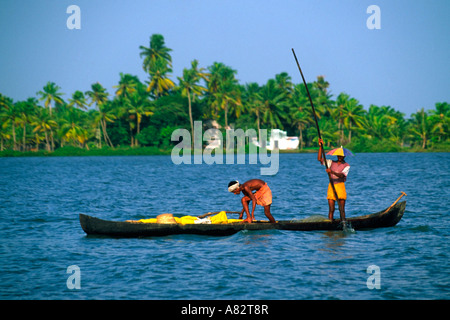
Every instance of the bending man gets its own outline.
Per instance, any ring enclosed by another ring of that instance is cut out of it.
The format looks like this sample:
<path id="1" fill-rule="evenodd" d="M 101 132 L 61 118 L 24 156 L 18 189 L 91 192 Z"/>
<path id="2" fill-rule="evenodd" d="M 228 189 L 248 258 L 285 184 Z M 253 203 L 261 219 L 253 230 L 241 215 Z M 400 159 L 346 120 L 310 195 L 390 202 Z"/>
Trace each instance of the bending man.
<path id="1" fill-rule="evenodd" d="M 264 207 L 264 212 L 266 216 L 270 222 L 275 223 L 276 222 L 270 212 L 270 206 L 272 203 L 272 193 L 266 182 L 262 180 L 258 179 L 253 179 L 241 184 L 237 181 L 231 181 L 228 185 L 228 191 L 238 195 L 242 192 L 244 196 L 241 201 L 243 208 L 238 219 L 242 219 L 245 210 L 247 217 L 244 221 L 250 223 L 255 220 L 254 215 L 255 208 L 257 204 Z M 252 203 L 252 210 L 250 215 L 249 208 L 249 204 L 250 200 Z"/>

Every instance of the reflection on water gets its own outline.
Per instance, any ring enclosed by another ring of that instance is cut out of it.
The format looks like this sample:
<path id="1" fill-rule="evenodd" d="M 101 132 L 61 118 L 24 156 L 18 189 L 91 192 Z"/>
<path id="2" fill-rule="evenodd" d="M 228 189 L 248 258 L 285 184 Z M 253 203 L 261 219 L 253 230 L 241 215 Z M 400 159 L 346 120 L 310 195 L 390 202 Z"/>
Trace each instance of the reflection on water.
<path id="1" fill-rule="evenodd" d="M 253 232 L 246 230 L 244 230 L 240 232 L 242 232 L 246 235 L 245 240 L 242 242 L 246 245 L 253 246 L 256 244 L 259 246 L 263 246 L 270 245 L 270 241 L 274 236 L 272 231 L 270 234 L 256 234 Z"/>
<path id="2" fill-rule="evenodd" d="M 323 240 L 324 245 L 325 246 L 318 250 L 322 250 L 330 252 L 337 252 L 339 248 L 344 246 L 346 238 L 352 235 L 343 231 L 326 231 L 321 238 L 321 240 Z"/>

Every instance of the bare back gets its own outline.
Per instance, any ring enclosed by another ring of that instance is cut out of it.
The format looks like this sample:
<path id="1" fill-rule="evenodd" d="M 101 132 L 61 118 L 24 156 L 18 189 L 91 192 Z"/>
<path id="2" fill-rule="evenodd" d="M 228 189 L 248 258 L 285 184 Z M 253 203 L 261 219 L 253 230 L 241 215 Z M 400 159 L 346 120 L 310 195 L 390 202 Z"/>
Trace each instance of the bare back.
<path id="1" fill-rule="evenodd" d="M 251 191 L 257 191 L 266 184 L 266 182 L 260 179 L 251 179 L 242 184 L 243 190 L 243 191 L 247 189 L 247 188 Z"/>

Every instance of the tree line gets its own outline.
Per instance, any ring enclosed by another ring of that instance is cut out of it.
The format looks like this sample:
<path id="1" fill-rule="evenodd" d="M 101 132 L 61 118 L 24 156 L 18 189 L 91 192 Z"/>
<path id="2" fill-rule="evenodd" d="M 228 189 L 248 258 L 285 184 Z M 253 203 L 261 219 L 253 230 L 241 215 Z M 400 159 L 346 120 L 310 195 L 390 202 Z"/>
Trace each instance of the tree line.
<path id="1" fill-rule="evenodd" d="M 198 60 L 193 60 L 190 67 L 184 69 L 181 77 L 171 78 L 172 66 L 171 49 L 166 46 L 163 35 L 155 34 L 150 37 L 149 47 L 139 46 L 143 69 L 148 75 L 147 81 L 143 82 L 136 76 L 122 73 L 113 93 L 109 93 L 100 83 L 94 83 L 87 92 L 75 91 L 70 98 L 64 99 L 59 86 L 49 81 L 36 96 L 23 101 L 14 102 L 10 97 L 0 94 L 0 150 L 27 151 L 45 150 L 49 152 L 65 146 L 73 146 L 86 149 L 101 148 L 152 146 L 164 149 L 171 148 L 171 132 L 179 127 L 193 131 L 193 120 L 215 120 L 224 132 L 225 128 L 260 129 L 280 128 L 299 137 L 299 149 L 317 146 L 317 133 L 309 100 L 303 83 L 295 84 L 286 72 L 279 73 L 262 85 L 255 83 L 240 84 L 236 77 L 237 71 L 223 63 L 217 62 L 206 68 L 200 67 Z M 398 151 L 407 148 L 423 149 L 432 148 L 449 149 L 450 105 L 446 102 L 436 103 L 434 109 L 426 110 L 422 108 L 408 118 L 402 113 L 389 106 L 372 105 L 366 110 L 357 99 L 344 92 L 334 98 L 329 91 L 329 84 L 323 76 L 318 76 L 316 80 L 308 85 L 318 117 L 323 138 L 328 147 L 343 145 L 357 152 L 370 151 Z"/>

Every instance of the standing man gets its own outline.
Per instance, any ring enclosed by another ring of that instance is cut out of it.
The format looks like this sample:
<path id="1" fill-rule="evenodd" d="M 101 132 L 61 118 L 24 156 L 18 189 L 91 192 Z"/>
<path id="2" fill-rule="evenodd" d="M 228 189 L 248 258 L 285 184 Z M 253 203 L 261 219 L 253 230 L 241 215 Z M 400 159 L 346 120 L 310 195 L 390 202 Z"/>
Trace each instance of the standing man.
<path id="1" fill-rule="evenodd" d="M 253 179 L 241 184 L 237 181 L 231 181 L 228 185 L 228 191 L 238 195 L 242 192 L 244 196 L 241 201 L 243 208 L 238 219 L 242 219 L 245 210 L 247 217 L 243 222 L 251 223 L 255 220 L 254 215 L 255 208 L 257 204 L 264 207 L 264 212 L 266 216 L 272 223 L 276 222 L 270 212 L 270 206 L 272 202 L 272 193 L 266 182 L 262 180 L 258 179 Z M 252 202 L 252 210 L 250 215 L 249 211 L 249 207 L 248 205 L 251 200 Z"/>
<path id="2" fill-rule="evenodd" d="M 345 219 L 345 204 L 347 196 L 345 187 L 345 183 L 348 173 L 350 169 L 350 165 L 345 162 L 344 152 L 342 151 L 341 155 L 337 155 L 338 161 L 333 161 L 328 159 L 327 162 L 328 169 L 325 171 L 331 174 L 331 179 L 335 187 L 336 192 L 338 197 L 339 205 L 342 209 L 342 214 Z M 328 216 L 329 220 L 333 220 L 333 216 L 335 209 L 335 203 L 336 199 L 330 182 L 328 187 L 327 196 L 329 207 L 329 212 Z M 322 156 L 323 144 L 323 140 L 319 138 L 319 145 L 318 160 L 324 166 L 324 162 Z"/>

